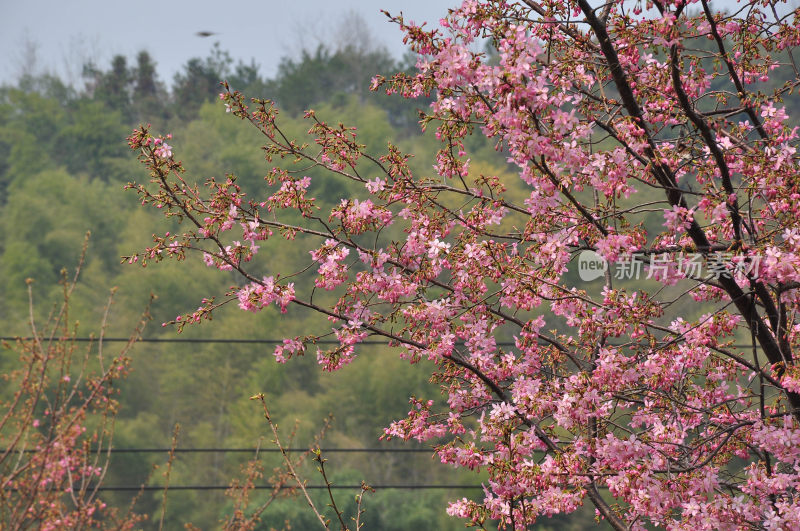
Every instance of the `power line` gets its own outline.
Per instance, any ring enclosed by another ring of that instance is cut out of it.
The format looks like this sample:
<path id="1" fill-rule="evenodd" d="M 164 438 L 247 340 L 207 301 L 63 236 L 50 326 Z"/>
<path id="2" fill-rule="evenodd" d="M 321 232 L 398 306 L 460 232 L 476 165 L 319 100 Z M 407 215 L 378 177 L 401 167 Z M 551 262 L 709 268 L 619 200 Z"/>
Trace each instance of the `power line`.
<path id="1" fill-rule="evenodd" d="M 282 451 L 277 448 L 262 448 L 257 450 L 253 448 L 173 448 L 129 448 L 91 449 L 88 453 L 167 453 L 171 451 L 175 453 L 256 453 L 277 453 Z M 432 453 L 434 449 L 417 448 L 321 448 L 319 452 L 326 453 Z M 294 452 L 301 453 L 308 452 L 310 448 L 304 448 L 285 448 L 285 452 Z M 21 453 L 35 453 L 40 450 L 30 449 L 24 449 Z M 0 453 L 4 453 L 6 449 L 0 449 Z"/>
<path id="2" fill-rule="evenodd" d="M 139 343 L 208 344 L 255 344 L 278 345 L 283 344 L 283 338 L 279 339 L 252 339 L 230 338 L 139 338 L 134 342 Z M 99 338 L 89 337 L 75 337 L 73 338 L 65 338 L 65 341 L 84 342 L 100 342 Z M 366 340 L 358 343 L 358 345 L 388 346 L 388 340 L 384 341 L 376 340 Z M 118 343 L 122 342 L 126 343 L 130 342 L 130 338 L 112 337 L 106 337 L 101 340 L 105 343 Z M 337 340 L 331 340 L 322 339 L 308 343 L 316 345 L 338 345 L 341 343 Z M 31 337 L 0 336 L 0 341 L 14 341 L 19 340 L 28 341 L 32 339 Z M 513 342 L 497 342 L 496 345 L 500 347 L 513 347 L 517 344 Z M 458 342 L 457 346 L 463 346 L 463 342 Z"/>
<path id="3" fill-rule="evenodd" d="M 141 343 L 209 343 L 240 344 L 282 344 L 284 339 L 252 339 L 230 338 L 139 338 L 134 342 Z M 73 338 L 64 338 L 68 341 L 83 342 L 98 342 L 100 338 L 90 337 L 75 337 Z M 31 337 L 0 336 L 0 341 L 32 340 Z M 106 337 L 101 340 L 104 342 L 130 342 L 130 338 L 112 337 Z M 335 340 L 317 340 L 315 344 L 340 344 Z M 365 341 L 360 344 L 368 344 L 383 345 L 387 342 L 377 341 Z"/>
<path id="4" fill-rule="evenodd" d="M 434 449 L 416 448 L 320 448 L 321 453 L 430 453 Z M 176 448 L 172 451 L 176 453 L 184 452 L 185 453 L 236 453 L 259 452 L 276 453 L 282 451 L 277 448 L 264 448 L 257 450 L 254 448 Z M 112 448 L 111 453 L 152 453 L 169 452 L 172 448 Z M 285 448 L 284 450 L 288 452 L 307 452 L 310 448 Z"/>
<path id="5" fill-rule="evenodd" d="M 385 489 L 420 490 L 445 489 L 483 489 L 482 485 L 393 485 L 368 485 L 376 490 Z M 166 490 L 171 491 L 191 490 L 193 491 L 216 490 L 227 490 L 232 487 L 229 485 L 169 485 Z M 101 491 L 157 491 L 164 490 L 165 486 L 100 486 L 95 489 Z M 361 490 L 361 485 L 305 485 L 305 489 L 319 490 L 329 488 L 333 490 L 342 489 L 357 490 Z M 256 485 L 251 488 L 258 490 L 272 490 L 277 486 L 269 485 Z M 276 488 L 283 490 L 297 488 L 296 486 L 287 485 L 283 485 Z"/>
<path id="6" fill-rule="evenodd" d="M 276 345 L 283 344 L 283 339 L 253 339 L 231 338 L 138 338 L 135 343 L 158 343 L 217 344 L 259 344 Z M 90 337 L 63 338 L 68 341 L 83 342 L 99 342 L 100 338 Z M 15 336 L 0 336 L 0 341 L 32 340 L 32 337 Z M 388 345 L 388 340 L 383 341 L 377 340 L 368 340 L 357 343 L 359 345 Z M 102 342 L 130 342 L 130 338 L 116 337 L 104 337 Z M 321 339 L 310 343 L 318 345 L 340 345 L 339 341 Z M 509 341 L 501 341 L 494 344 L 499 347 L 515 347 L 517 343 Z M 733 344 L 732 348 L 747 349 L 752 348 L 752 344 Z M 464 346 L 463 342 L 457 342 L 457 346 Z"/>

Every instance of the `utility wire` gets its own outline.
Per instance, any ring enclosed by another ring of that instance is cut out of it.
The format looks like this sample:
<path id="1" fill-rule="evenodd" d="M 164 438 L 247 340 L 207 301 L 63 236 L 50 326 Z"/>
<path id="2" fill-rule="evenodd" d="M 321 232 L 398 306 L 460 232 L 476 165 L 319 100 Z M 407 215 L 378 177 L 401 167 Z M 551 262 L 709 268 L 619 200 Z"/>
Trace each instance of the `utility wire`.
<path id="1" fill-rule="evenodd" d="M 262 448 L 257 450 L 254 448 L 228 448 L 221 447 L 217 448 L 131 448 L 91 449 L 88 453 L 166 453 L 172 451 L 176 453 L 277 453 L 281 451 L 279 448 Z M 434 449 L 418 448 L 320 448 L 321 453 L 431 453 Z M 304 448 L 285 448 L 285 452 L 296 452 L 301 453 L 309 451 L 309 448 Z M 34 453 L 40 450 L 30 449 L 25 449 L 20 453 Z M 5 449 L 0 448 L 0 453 L 4 453 Z"/>
<path id="2" fill-rule="evenodd" d="M 434 449 L 418 448 L 320 448 L 321 453 L 430 453 Z M 254 448 L 175 448 L 173 452 L 198 453 L 212 453 L 216 452 L 235 453 L 260 452 L 276 453 L 282 451 L 277 448 L 262 448 L 258 450 Z M 144 453 L 167 452 L 171 450 L 170 448 L 112 448 L 110 452 L 125 453 Z M 307 452 L 310 448 L 285 448 L 284 450 L 288 452 Z"/>
<path id="3" fill-rule="evenodd" d="M 429 490 L 434 489 L 479 489 L 484 488 L 480 485 L 390 485 L 368 485 L 372 488 L 377 489 Z M 192 490 L 192 491 L 215 490 L 227 490 L 231 488 L 231 485 L 169 485 L 168 491 Z M 95 490 L 102 491 L 163 491 L 165 486 L 100 486 Z M 305 485 L 305 489 L 342 489 L 361 490 L 361 485 Z M 277 487 L 272 485 L 256 485 L 251 488 L 261 490 L 271 490 Z M 297 488 L 296 486 L 288 485 L 278 487 L 280 490 Z"/>
<path id="4" fill-rule="evenodd" d="M 263 344 L 274 345 L 283 344 L 283 338 L 279 339 L 248 339 L 226 338 L 139 338 L 134 342 L 141 343 L 184 343 L 195 344 L 200 343 L 215 344 Z M 64 339 L 77 342 L 100 342 L 99 338 L 93 337 L 76 337 Z M 14 336 L 0 336 L 0 341 L 32 340 L 32 338 L 28 337 Z M 357 343 L 359 345 L 381 345 L 386 346 L 389 342 L 376 340 L 368 340 Z M 106 337 L 101 340 L 104 342 L 130 342 L 130 338 L 112 337 Z M 319 345 L 337 345 L 341 343 L 336 340 L 327 340 L 321 339 L 312 343 Z M 501 341 L 494 344 L 499 347 L 512 347 L 516 346 L 516 342 L 506 341 Z M 747 344 L 740 345 L 736 344 L 732 348 L 745 348 L 750 349 L 753 345 Z M 463 341 L 456 344 L 463 346 Z"/>
<path id="5" fill-rule="evenodd" d="M 151 343 L 211 343 L 234 344 L 283 344 L 283 338 L 279 339 L 268 339 L 206 338 L 139 338 L 134 342 Z M 66 341 L 85 342 L 100 342 L 99 338 L 91 337 L 76 337 L 74 338 L 65 338 Z M 367 340 L 358 343 L 358 345 L 387 345 L 388 341 L 371 340 Z M 30 340 L 33 338 L 27 337 L 0 336 L 0 341 Z M 336 340 L 327 340 L 321 339 L 311 343 L 321 345 L 337 345 L 341 343 Z M 130 342 L 130 338 L 111 337 L 107 337 L 102 340 L 104 342 Z M 497 342 L 496 346 L 514 346 L 515 342 Z"/>

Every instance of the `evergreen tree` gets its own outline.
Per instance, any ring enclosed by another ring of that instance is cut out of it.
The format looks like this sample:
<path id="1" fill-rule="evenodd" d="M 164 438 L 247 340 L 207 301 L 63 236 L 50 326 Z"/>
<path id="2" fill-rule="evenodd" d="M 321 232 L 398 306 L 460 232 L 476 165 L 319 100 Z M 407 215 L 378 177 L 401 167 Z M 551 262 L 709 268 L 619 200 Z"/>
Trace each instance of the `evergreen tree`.
<path id="1" fill-rule="evenodd" d="M 215 43 L 210 55 L 206 59 L 192 58 L 186 63 L 183 70 L 175 75 L 172 94 L 176 113 L 180 118 L 185 119 L 195 116 L 201 105 L 205 102 L 213 100 L 220 92 L 220 82 L 227 76 L 232 61 L 228 53 L 219 47 L 219 43 Z"/>
<path id="2" fill-rule="evenodd" d="M 147 122 L 159 119 L 166 119 L 168 115 L 166 103 L 168 96 L 166 89 L 157 77 L 156 64 L 148 52 L 143 50 L 137 54 L 135 67 L 132 72 L 133 85 L 132 98 L 133 111 L 137 122 Z"/>
<path id="3" fill-rule="evenodd" d="M 105 104 L 109 109 L 121 112 L 127 119 L 130 112 L 130 106 L 132 74 L 127 65 L 127 58 L 122 55 L 116 55 L 112 58 L 110 71 L 104 72 L 91 63 L 84 65 L 83 76 L 87 79 L 86 90 L 86 95 L 94 100 Z"/>

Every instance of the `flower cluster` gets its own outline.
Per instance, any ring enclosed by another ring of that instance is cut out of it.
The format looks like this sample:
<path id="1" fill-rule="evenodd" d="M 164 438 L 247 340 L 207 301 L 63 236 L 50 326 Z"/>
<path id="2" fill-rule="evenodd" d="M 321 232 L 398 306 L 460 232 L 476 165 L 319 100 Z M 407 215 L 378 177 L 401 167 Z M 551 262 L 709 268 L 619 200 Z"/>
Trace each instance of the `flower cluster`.
<path id="1" fill-rule="evenodd" d="M 265 277 L 259 282 L 254 282 L 247 286 L 238 290 L 237 295 L 240 309 L 254 312 L 269 305 L 274 302 L 281 307 L 281 313 L 286 313 L 288 305 L 295 298 L 294 283 L 289 283 L 285 286 L 276 285 L 274 278 L 272 276 Z"/>

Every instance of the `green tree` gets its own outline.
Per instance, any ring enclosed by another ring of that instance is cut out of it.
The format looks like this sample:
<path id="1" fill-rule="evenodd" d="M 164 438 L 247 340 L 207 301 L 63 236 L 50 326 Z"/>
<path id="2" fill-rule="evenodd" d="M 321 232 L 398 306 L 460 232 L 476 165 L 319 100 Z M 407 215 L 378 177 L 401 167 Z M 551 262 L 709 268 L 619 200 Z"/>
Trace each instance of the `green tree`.
<path id="1" fill-rule="evenodd" d="M 182 119 L 193 118 L 203 103 L 215 99 L 220 92 L 220 82 L 230 71 L 230 65 L 232 61 L 228 53 L 220 48 L 219 43 L 215 43 L 208 57 L 204 59 L 198 58 L 192 58 L 184 65 L 183 70 L 175 75 L 173 84 L 172 95 L 175 113 Z"/>
<path id="2" fill-rule="evenodd" d="M 108 181 L 123 181 L 125 176 L 115 174 L 113 170 L 115 166 L 113 161 L 121 159 L 126 155 L 123 141 L 129 130 L 121 111 L 109 111 L 107 106 L 100 101 L 82 100 L 77 102 L 73 110 L 69 115 L 70 123 L 59 130 L 57 147 L 53 151 L 72 174 L 85 173 L 92 177 Z"/>
<path id="3" fill-rule="evenodd" d="M 111 109 L 118 111 L 124 115 L 128 114 L 130 110 L 132 74 L 127 65 L 127 60 L 125 56 L 121 55 L 115 55 L 112 60 L 109 72 L 92 72 L 96 77 L 94 92 L 94 100 L 103 102 Z"/>
<path id="4" fill-rule="evenodd" d="M 137 54 L 135 67 L 132 72 L 133 81 L 132 100 L 133 109 L 136 120 L 142 122 L 154 121 L 159 118 L 164 119 L 168 118 L 167 107 L 168 94 L 164 86 L 158 79 L 155 62 L 147 51 L 142 50 Z"/>

